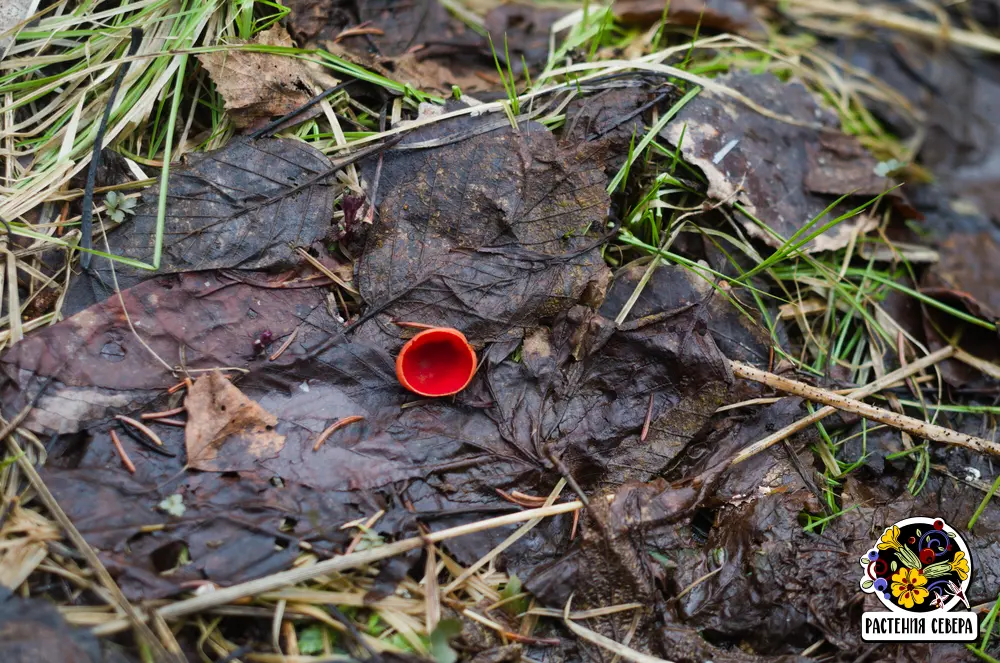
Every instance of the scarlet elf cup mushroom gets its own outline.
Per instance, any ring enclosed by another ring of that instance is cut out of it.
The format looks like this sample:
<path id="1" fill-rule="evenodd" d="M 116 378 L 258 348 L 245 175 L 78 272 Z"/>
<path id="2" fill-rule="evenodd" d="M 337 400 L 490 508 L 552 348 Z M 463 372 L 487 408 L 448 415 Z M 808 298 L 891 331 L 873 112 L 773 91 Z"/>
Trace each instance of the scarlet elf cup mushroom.
<path id="1" fill-rule="evenodd" d="M 422 396 L 437 397 L 453 395 L 465 388 L 475 374 L 477 359 L 475 352 L 464 335 L 458 329 L 441 327 L 428 329 L 419 333 L 404 345 L 397 358 L 396 365 L 397 378 L 404 387 Z"/>

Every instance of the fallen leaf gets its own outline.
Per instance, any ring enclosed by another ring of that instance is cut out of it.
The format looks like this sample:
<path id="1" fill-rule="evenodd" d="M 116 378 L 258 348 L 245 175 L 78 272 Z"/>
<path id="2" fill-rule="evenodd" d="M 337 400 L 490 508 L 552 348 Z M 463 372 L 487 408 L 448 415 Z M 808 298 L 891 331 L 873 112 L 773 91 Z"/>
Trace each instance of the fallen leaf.
<path id="1" fill-rule="evenodd" d="M 922 228 L 918 239 L 932 249 L 937 258 L 916 274 L 917 281 L 901 273 L 895 278 L 901 286 L 918 290 L 928 297 L 987 322 L 1000 323 L 1000 298 L 997 294 L 1000 283 L 993 266 L 1000 257 L 1000 231 L 991 220 L 966 201 L 950 199 L 942 185 L 931 185 L 918 190 L 916 196 L 925 220 L 914 228 Z M 960 339 L 962 349 L 987 362 L 1000 364 L 1000 351 L 996 330 L 972 324 L 896 291 L 890 291 L 881 307 L 880 320 L 894 335 L 899 328 L 932 351 L 948 346 Z M 977 368 L 956 359 L 949 359 L 935 365 L 948 385 L 971 392 L 996 393 L 997 382 Z"/>
<path id="2" fill-rule="evenodd" d="M 976 214 L 964 214 L 955 209 L 949 212 L 928 214 L 927 221 L 939 258 L 938 263 L 931 268 L 929 274 L 930 278 L 925 280 L 924 286 L 948 287 L 966 293 L 977 302 L 982 315 L 989 320 L 1000 320 L 1000 275 L 995 268 L 1000 261 L 1000 228 L 986 217 Z"/>
<path id="3" fill-rule="evenodd" d="M 134 478 L 113 468 L 106 444 L 91 444 L 75 456 L 60 446 L 58 455 L 42 473 L 46 484 L 84 537 L 94 547 L 124 593 L 132 600 L 145 600 L 174 595 L 195 582 L 228 585 L 264 576 L 288 568 L 304 550 L 303 542 L 323 558 L 344 550 L 353 533 L 337 529 L 347 521 L 368 516 L 387 505 L 377 496 L 331 492 L 322 493 L 293 482 L 275 483 L 250 477 L 213 473 L 183 472 L 182 458 L 168 459 L 124 439 L 138 468 Z M 157 507 L 170 494 L 184 494 L 184 517 L 171 516 Z M 181 453 L 184 449 L 181 430 L 163 431 L 166 445 Z M 102 442 L 108 435 L 95 433 L 95 438 Z"/>
<path id="4" fill-rule="evenodd" d="M 313 96 L 310 85 L 311 77 L 304 61 L 289 56 L 260 52 L 227 49 L 197 56 L 225 101 L 225 109 L 237 128 L 255 128 L 274 117 L 282 116 L 300 107 Z M 284 27 L 277 24 L 267 30 L 258 33 L 250 43 L 264 46 L 295 47 Z M 310 115 L 304 114 L 298 121 L 309 119 Z"/>
<path id="5" fill-rule="evenodd" d="M 766 366 L 770 357 L 771 339 L 755 307 L 743 305 L 747 313 L 741 313 L 727 297 L 736 297 L 735 293 L 720 285 L 718 290 L 708 281 L 691 270 L 680 266 L 660 264 L 653 272 L 632 309 L 632 319 L 638 319 L 664 311 L 682 310 L 686 307 L 697 308 L 703 316 L 706 326 L 721 351 L 727 358 Z M 648 264 L 626 265 L 617 272 L 605 310 L 608 317 L 615 318 L 620 310 L 614 310 L 615 304 L 624 303 L 636 288 L 648 268 Z"/>
<path id="6" fill-rule="evenodd" d="M 565 9 L 512 2 L 499 5 L 488 12 L 484 20 L 484 26 L 491 39 L 497 58 L 505 67 L 509 65 L 511 71 L 516 75 L 522 75 L 525 65 L 530 69 L 545 63 L 548 59 L 552 24 L 570 12 Z M 492 58 L 493 54 L 486 42 L 481 48 L 483 55 Z M 559 43 L 558 35 L 555 42 Z"/>
<path id="7" fill-rule="evenodd" d="M 472 64 L 461 61 L 450 61 L 446 59 L 422 57 L 417 53 L 408 53 L 379 64 L 370 59 L 357 58 L 361 61 L 367 61 L 373 69 L 380 71 L 396 80 L 404 81 L 423 91 L 434 93 L 446 98 L 453 94 L 453 88 L 457 86 L 464 96 L 500 88 L 500 83 L 494 66 L 492 70 L 478 64 Z"/>
<path id="8" fill-rule="evenodd" d="M 38 431 L 52 425 L 89 432 L 82 443 L 75 435 L 63 435 L 50 449 L 45 482 L 130 597 L 146 599 L 174 594 L 189 580 L 235 583 L 288 567 L 300 552 L 303 539 L 327 555 L 342 551 L 353 534 L 338 526 L 384 508 L 378 531 L 395 537 L 414 529 L 417 518 L 433 531 L 515 508 L 494 491 L 550 489 L 559 476 L 546 469 L 545 446 L 559 455 L 587 490 L 622 477 L 647 479 L 667 466 L 717 407 L 728 383 L 723 361 L 708 335 L 699 335 L 697 310 L 593 343 L 580 339 L 609 326 L 591 315 L 564 315 L 548 341 L 530 336 L 520 363 L 499 355 L 460 398 L 401 408 L 411 397 L 395 380 L 393 360 L 385 351 L 338 336 L 340 325 L 324 311 L 325 287 L 288 289 L 247 285 L 204 272 L 160 277 L 122 293 L 137 329 L 152 330 L 144 339 L 157 354 L 175 358 L 183 347 L 189 369 L 244 365 L 250 372 L 239 379 L 240 391 L 277 419 L 273 433 L 285 439 L 279 453 L 265 459 L 224 441 L 217 455 L 239 474 L 185 471 L 185 430 L 150 422 L 174 457 L 163 456 L 122 436 L 138 471 L 134 476 L 120 469 L 107 433 L 112 413 L 138 414 L 176 406 L 164 390 L 177 380 L 131 333 L 115 298 L 35 334 L 9 351 L 0 362 L 10 378 L 3 388 L 5 408 L 32 393 L 33 382 L 52 371 L 60 375 L 25 426 Z M 570 517 L 546 520 L 508 552 L 505 559 L 520 573 L 562 553 Z M 273 328 L 276 341 L 298 326 L 296 339 L 274 363 L 252 355 L 250 337 L 258 325 Z M 450 542 L 449 551 L 465 565 L 478 559 L 511 532 L 510 527 Z M 334 421 L 350 415 L 365 415 L 364 421 L 335 432 L 317 452 L 311 451 L 318 435 Z M 182 519 L 165 513 L 160 504 L 178 494 L 185 508 Z M 647 441 L 638 440 L 653 393 L 653 421 Z M 609 306 L 620 307 L 632 290 L 622 285 L 609 297 Z M 589 351 L 579 363 L 570 354 L 582 343 Z M 54 349 L 77 359 L 64 367 Z M 531 434 L 531 420 L 539 421 L 541 437 Z M 412 504 L 413 512 L 401 507 L 400 498 Z M 89 334 L 90 342 L 81 346 L 79 336 Z M 547 400 L 546 383 L 556 389 Z"/>
<path id="9" fill-rule="evenodd" d="M 6 378 L 2 389 L 4 402 L 20 410 L 37 380 L 55 376 L 25 424 L 34 430 L 65 433 L 81 431 L 119 415 L 149 409 L 178 379 L 171 369 L 184 353 L 187 369 L 203 370 L 268 362 L 254 350 L 253 340 L 268 330 L 279 344 L 297 328 L 303 328 L 286 354 L 292 358 L 304 345 L 337 332 L 342 325 L 327 314 L 323 288 L 278 288 L 277 278 L 260 275 L 258 286 L 215 273 L 201 273 L 161 276 L 142 283 L 96 305 L 25 339 L 2 355 L 0 367 Z M 137 331 L 133 334 L 124 317 L 122 302 Z"/>
<path id="10" fill-rule="evenodd" d="M 87 629 L 73 628 L 66 623 L 55 606 L 45 601 L 11 597 L 5 588 L 0 588 L 0 658 L 6 663 L 39 663 L 43 662 L 76 663 L 101 663 L 105 661 L 98 640 Z"/>
<path id="11" fill-rule="evenodd" d="M 808 123 L 820 123 L 825 128 L 821 131 L 805 126 L 798 126 L 765 116 L 729 98 L 719 97 L 703 92 L 685 106 L 660 134 L 673 145 L 680 143 L 680 150 L 686 160 L 701 169 L 708 179 L 708 197 L 729 205 L 740 203 L 748 212 L 784 239 L 780 240 L 737 211 L 747 232 L 776 248 L 824 211 L 834 200 L 810 193 L 805 181 L 808 164 L 808 148 L 823 149 L 819 136 L 836 130 L 837 120 L 833 113 L 820 107 L 807 89 L 799 83 L 782 83 L 773 75 L 738 72 L 715 79 L 717 83 L 728 86 L 776 113 Z M 835 250 L 846 245 L 853 233 L 873 229 L 877 222 L 873 217 L 862 214 L 842 222 L 810 241 L 804 248 L 809 251 Z M 813 228 L 850 210 L 851 206 L 842 202 Z M 835 194 L 852 194 L 851 182 L 846 182 Z M 832 182 L 824 182 L 824 188 L 836 188 Z M 840 144 L 851 139 L 838 139 Z"/>
<path id="12" fill-rule="evenodd" d="M 745 0 L 668 0 L 619 0 L 613 4 L 613 10 L 617 19 L 626 25 L 648 27 L 661 20 L 666 12 L 670 23 L 691 26 L 699 25 L 703 28 L 708 28 L 726 32 L 740 33 L 755 36 L 766 34 L 764 26 L 754 15 L 751 8 L 753 3 Z"/>
<path id="13" fill-rule="evenodd" d="M 604 172 L 615 174 L 627 159 L 629 147 L 633 140 L 640 140 L 645 133 L 644 114 L 640 111 L 653 100 L 656 92 L 647 82 L 641 80 L 617 82 L 615 86 L 589 95 L 574 98 L 565 109 L 566 121 L 560 136 L 560 144 L 567 146 L 576 145 L 584 142 L 603 141 L 609 144 Z"/>
<path id="14" fill-rule="evenodd" d="M 520 76 L 526 63 L 529 68 L 545 63 L 548 55 L 550 29 L 555 20 L 566 14 L 566 10 L 514 3 L 492 8 L 484 18 L 484 27 L 493 40 L 493 45 L 450 14 L 438 0 L 418 0 L 402 3 L 379 0 L 367 0 L 355 6 L 314 0 L 294 0 L 291 4 L 290 31 L 304 44 L 320 46 L 333 53 L 397 81 L 408 83 L 421 90 L 449 96 L 456 85 L 464 94 L 501 89 L 493 53 L 503 65 Z"/>
<path id="15" fill-rule="evenodd" d="M 465 26 L 456 19 L 436 0 L 418 0 L 402 3 L 391 0 L 360 0 L 355 3 L 330 2 L 326 0 L 292 0 L 288 5 L 291 10 L 289 23 L 291 32 L 301 41 L 324 45 L 340 43 L 349 50 L 359 53 L 368 52 L 379 58 L 393 58 L 431 42 L 448 42 L 465 34 Z M 373 29 L 367 32 L 341 34 L 358 26 Z"/>
<path id="16" fill-rule="evenodd" d="M 878 162 L 867 150 L 863 148 L 857 138 L 838 132 L 821 132 L 818 136 L 818 142 L 806 142 L 807 160 L 807 168 L 804 183 L 806 188 L 813 193 L 835 195 L 849 192 L 859 196 L 876 196 L 888 190 L 891 184 L 888 179 L 875 173 Z"/>
<path id="17" fill-rule="evenodd" d="M 486 117 L 458 123 L 446 122 L 411 136 L 409 144 L 468 131 L 474 135 L 439 147 L 390 151 L 383 156 L 378 205 L 379 221 L 367 238 L 366 248 L 358 266 L 358 286 L 367 303 L 382 314 L 371 324 L 390 337 L 401 338 L 402 331 L 385 326 L 385 319 L 408 320 L 457 328 L 474 342 L 495 340 L 567 309 L 582 297 L 589 284 L 606 282 L 609 274 L 599 254 L 597 231 L 603 227 L 609 204 L 599 147 L 561 150 L 549 130 L 535 123 L 523 122 L 516 133 L 506 124 L 476 135 L 477 128 L 495 119 Z"/>
<path id="18" fill-rule="evenodd" d="M 289 29 L 303 45 L 321 47 L 339 57 L 394 80 L 412 85 L 417 89 L 447 97 L 452 94 L 452 86 L 457 86 L 465 93 L 474 93 L 499 87 L 495 67 L 492 61 L 481 61 L 476 55 L 481 39 L 447 14 L 436 0 L 422 0 L 416 3 L 385 3 L 386 11 L 379 11 L 374 3 L 365 3 L 359 16 L 346 7 L 338 7 L 332 3 L 313 0 L 295 0 L 288 5 L 292 10 Z M 439 45 L 433 48 L 447 52 L 447 57 L 431 57 L 424 45 L 427 41 Z M 365 33 L 343 38 L 344 31 L 363 24 Z M 472 57 L 454 57 L 456 50 L 468 52 Z M 403 17 L 398 22 L 394 17 L 397 13 Z"/>
<path id="19" fill-rule="evenodd" d="M 284 444 L 284 437 L 273 430 L 278 422 L 276 417 L 248 398 L 218 371 L 212 371 L 196 380 L 185 400 L 185 407 L 188 415 L 185 436 L 188 464 L 191 468 L 208 471 L 251 471 L 257 462 L 276 456 Z"/>
<path id="20" fill-rule="evenodd" d="M 322 153 L 299 141 L 276 139 L 235 139 L 219 150 L 193 155 L 185 166 L 170 168 L 162 257 L 158 273 L 115 263 L 113 275 L 111 261 L 94 255 L 91 273 L 84 272 L 73 279 L 63 312 L 69 316 L 113 294 L 116 281 L 122 291 L 154 275 L 213 269 L 243 269 L 280 270 L 295 266 L 302 260 L 290 245 L 307 246 L 326 235 L 333 210 L 333 191 L 319 176 L 331 170 L 331 163 Z M 159 186 L 146 188 L 131 220 L 108 234 L 108 247 L 96 246 L 116 255 L 151 263 L 154 252 Z"/>

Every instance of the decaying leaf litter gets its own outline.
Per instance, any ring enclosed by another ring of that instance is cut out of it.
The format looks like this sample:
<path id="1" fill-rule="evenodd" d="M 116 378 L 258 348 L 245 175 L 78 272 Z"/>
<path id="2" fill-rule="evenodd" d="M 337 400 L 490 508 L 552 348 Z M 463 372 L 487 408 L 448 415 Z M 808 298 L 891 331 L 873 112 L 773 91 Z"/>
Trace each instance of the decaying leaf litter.
<path id="1" fill-rule="evenodd" d="M 96 183 L 95 256 L 88 272 L 74 265 L 83 177 L 129 27 L 153 25 L 163 8 L 125 5 L 108 17 L 119 32 L 86 36 L 68 32 L 39 52 L 42 36 L 105 17 L 44 14 L 19 32 L 5 60 L 5 144 L 32 157 L 6 161 L 7 307 L 2 402 L 8 419 L 21 412 L 3 469 L 0 578 L 22 596 L 0 627 L 23 633 L 38 599 L 56 603 L 68 622 L 101 635 L 103 650 L 40 608 L 36 619 L 84 660 L 328 660 L 333 657 L 495 660 L 920 660 L 988 655 L 958 645 L 872 647 L 861 642 L 856 620 L 868 601 L 856 589 L 856 559 L 885 524 L 916 513 L 940 515 L 962 529 L 977 569 L 969 598 L 985 613 L 998 593 L 991 457 L 896 430 L 902 413 L 955 431 L 985 448 L 995 437 L 997 295 L 989 284 L 997 219 L 991 219 L 992 51 L 996 18 L 980 5 L 946 14 L 895 2 L 842 31 L 838 7 L 805 1 L 774 7 L 735 2 L 623 3 L 613 9 L 427 2 L 294 3 L 289 14 L 270 6 L 200 8 L 176 23 L 175 44 L 201 47 L 197 60 L 158 48 L 169 28 L 147 28 L 110 123 Z M 471 386 L 454 398 L 420 401 L 398 386 L 392 361 L 415 324 L 456 326 L 475 344 L 482 363 Z M 839 412 L 784 439 L 778 434 L 810 413 L 802 400 L 738 378 L 754 368 L 843 394 L 890 373 L 901 376 L 877 400 L 891 427 Z M 268 121 L 354 78 L 349 85 L 271 129 Z M 87 45 L 101 60 L 83 75 L 72 66 Z M 13 661 L 39 656 L 11 639 Z M 908 369 L 933 350 L 931 370 Z"/>

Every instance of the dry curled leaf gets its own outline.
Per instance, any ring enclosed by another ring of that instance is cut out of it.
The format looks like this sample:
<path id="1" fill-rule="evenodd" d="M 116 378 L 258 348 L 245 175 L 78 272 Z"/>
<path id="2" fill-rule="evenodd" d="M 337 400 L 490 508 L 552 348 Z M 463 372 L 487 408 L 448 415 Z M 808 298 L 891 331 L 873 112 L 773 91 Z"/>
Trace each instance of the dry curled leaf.
<path id="1" fill-rule="evenodd" d="M 225 101 L 225 108 L 235 125 L 241 128 L 254 126 L 276 116 L 281 116 L 303 105 L 311 97 L 309 85 L 311 78 L 303 61 L 292 57 L 251 51 L 223 50 L 198 56 Z M 294 46 L 284 27 L 277 25 L 258 34 L 251 43 L 259 45 L 290 47 Z"/>
<path id="2" fill-rule="evenodd" d="M 279 419 L 248 398 L 218 371 L 213 371 L 197 379 L 184 402 L 189 416 L 184 437 L 189 466 L 198 470 L 227 472 L 253 469 L 259 460 L 275 457 L 284 445 L 285 438 L 274 430 Z"/>

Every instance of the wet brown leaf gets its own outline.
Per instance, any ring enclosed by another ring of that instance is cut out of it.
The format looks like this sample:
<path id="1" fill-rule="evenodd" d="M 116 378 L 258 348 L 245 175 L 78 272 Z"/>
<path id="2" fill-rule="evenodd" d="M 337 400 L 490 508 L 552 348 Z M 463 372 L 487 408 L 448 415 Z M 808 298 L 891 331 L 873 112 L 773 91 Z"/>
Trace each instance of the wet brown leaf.
<path id="1" fill-rule="evenodd" d="M 954 308 L 961 310 L 988 322 L 1000 323 L 1000 281 L 997 277 L 995 266 L 1000 256 L 1000 229 L 968 202 L 949 199 L 946 190 L 936 185 L 919 192 L 920 208 L 925 214 L 926 235 L 922 240 L 940 256 L 938 261 L 925 267 L 917 282 L 900 277 L 901 285 L 919 290 L 924 294 Z M 988 362 L 1000 363 L 1000 348 L 997 331 L 970 324 L 935 308 L 901 296 L 887 298 L 883 308 L 895 323 L 917 338 L 925 341 L 932 351 L 959 340 L 962 349 Z M 938 367 L 945 380 L 954 387 L 989 393 L 996 393 L 997 383 L 978 369 L 954 359 L 942 362 Z"/>
<path id="2" fill-rule="evenodd" d="M 682 310 L 686 307 L 697 308 L 703 313 L 706 326 L 722 353 L 730 359 L 749 362 L 765 367 L 769 359 L 771 340 L 769 334 L 754 307 L 744 305 L 744 309 L 750 309 L 749 314 L 741 314 L 729 297 L 736 299 L 736 294 L 719 285 L 721 293 L 709 281 L 683 266 L 660 265 L 656 268 L 632 309 L 632 318 L 639 319 L 665 311 Z M 606 315 L 613 318 L 618 314 L 610 303 L 620 297 L 623 304 L 638 286 L 649 265 L 644 263 L 627 265 L 616 273 L 613 289 L 616 299 L 609 298 Z"/>
<path id="3" fill-rule="evenodd" d="M 221 149 L 192 156 L 186 165 L 170 169 L 162 257 L 159 273 L 115 263 L 113 275 L 111 261 L 94 255 L 92 274 L 82 273 L 73 280 L 64 311 L 68 316 L 112 295 L 116 281 L 122 291 L 155 275 L 214 269 L 255 269 L 276 271 L 293 267 L 302 261 L 292 246 L 307 246 L 324 237 L 330 226 L 334 199 L 328 183 L 318 177 L 331 169 L 331 162 L 321 153 L 302 142 L 279 139 L 234 139 Z M 132 218 L 108 235 L 108 247 L 96 246 L 114 254 L 150 263 L 154 252 L 159 186 L 146 188 Z"/>
<path id="4" fill-rule="evenodd" d="M 122 293 L 133 322 L 151 349 L 162 357 L 184 357 L 188 370 L 226 366 L 246 367 L 250 372 L 239 379 L 239 390 L 276 419 L 273 435 L 285 438 L 279 452 L 261 454 L 224 440 L 206 472 L 186 471 L 185 430 L 150 422 L 174 457 L 161 456 L 123 434 L 123 441 L 137 468 L 135 476 L 121 469 L 107 433 L 113 414 L 137 415 L 178 405 L 164 390 L 178 380 L 130 332 L 116 297 L 18 343 L 0 362 L 9 377 L 2 394 L 8 410 L 24 399 L 40 376 L 60 374 L 26 424 L 35 430 L 86 431 L 87 435 L 64 435 L 53 445 L 44 479 L 86 538 L 93 544 L 131 598 L 170 596 L 189 581 L 239 582 L 287 567 L 302 549 L 302 539 L 330 554 L 341 551 L 354 533 L 338 526 L 384 508 L 378 531 L 395 537 L 413 529 L 415 519 L 435 530 L 518 508 L 501 499 L 495 490 L 548 491 L 559 475 L 547 469 L 547 448 L 560 457 L 587 490 L 623 477 L 647 479 L 663 469 L 718 406 L 727 382 L 723 361 L 708 335 L 699 333 L 697 310 L 608 337 L 609 325 L 580 306 L 543 337 L 528 339 L 520 363 L 498 354 L 460 399 L 401 408 L 411 398 L 395 379 L 392 357 L 382 350 L 338 336 L 340 324 L 325 311 L 325 287 L 290 289 L 247 284 L 206 272 L 159 277 Z M 543 522 L 506 555 L 509 565 L 522 573 L 559 555 L 568 543 L 569 516 Z M 479 558 L 511 532 L 506 528 L 452 541 L 448 550 L 466 565 Z M 251 340 L 265 328 L 272 330 L 276 344 L 298 327 L 296 339 L 274 363 L 254 353 Z M 335 420 L 361 414 L 365 419 L 335 432 L 317 452 L 311 451 L 318 435 Z M 182 517 L 168 515 L 160 504 L 176 494 L 186 509 Z M 655 406 L 648 440 L 639 441 L 651 395 Z M 632 291 L 623 285 L 611 293 L 609 307 L 619 307 Z M 644 304 L 638 313 L 648 314 L 655 304 Z"/>
<path id="5" fill-rule="evenodd" d="M 807 159 L 807 169 L 804 184 L 809 191 L 820 194 L 837 195 L 848 192 L 861 196 L 874 196 L 882 193 L 889 188 L 891 182 L 875 173 L 878 162 L 868 151 L 863 148 L 857 138 L 838 132 L 820 132 L 817 142 L 806 143 Z"/>
<path id="6" fill-rule="evenodd" d="M 368 305 L 383 313 L 381 331 L 398 338 L 402 332 L 383 323 L 388 318 L 459 328 L 473 343 L 494 340 L 550 318 L 573 305 L 591 283 L 605 283 L 609 274 L 598 252 L 598 230 L 603 228 L 609 204 L 601 155 L 596 149 L 561 150 L 552 134 L 539 124 L 526 122 L 515 133 L 508 124 L 441 147 L 386 152 L 379 185 L 379 221 L 369 236 L 358 269 L 358 285 Z M 461 124 L 443 123 L 408 140 L 414 142 L 471 131 L 494 119 L 480 118 Z"/>
<path id="7" fill-rule="evenodd" d="M 479 35 L 450 14 L 437 0 L 419 0 L 404 3 L 385 0 L 367 0 L 357 3 L 296 0 L 291 3 L 290 30 L 304 44 L 316 45 L 396 80 L 408 83 L 422 90 L 449 96 L 455 84 L 465 93 L 501 89 L 494 59 L 494 52 L 503 66 L 520 75 L 525 64 L 530 68 L 544 63 L 548 57 L 549 35 L 552 23 L 568 12 L 561 9 L 514 3 L 500 5 L 491 9 L 484 18 L 484 26 L 493 39 L 494 48 L 490 48 L 488 39 Z"/>
<path id="8" fill-rule="evenodd" d="M 310 87 L 311 77 L 304 61 L 288 56 L 234 49 L 197 55 L 225 101 L 225 109 L 238 128 L 255 128 L 273 117 L 281 116 L 300 107 L 313 96 Z M 294 47 L 293 43 L 283 27 L 277 24 L 267 30 L 256 35 L 250 43 L 267 46 Z M 307 120 L 309 115 L 302 115 L 299 121 Z"/>
<path id="9" fill-rule="evenodd" d="M 370 515 L 387 505 L 380 497 L 333 492 L 320 493 L 299 484 L 274 482 L 243 476 L 182 471 L 183 438 L 178 429 L 169 430 L 164 426 L 160 430 L 167 446 L 180 454 L 172 460 L 152 453 L 127 438 L 122 439 L 138 468 L 135 477 L 121 471 L 105 434 L 95 433 L 95 441 L 81 449 L 61 445 L 42 477 L 73 522 L 96 551 L 125 594 L 132 600 L 145 600 L 174 595 L 186 588 L 208 582 L 225 585 L 253 579 L 288 568 L 308 545 L 322 558 L 344 550 L 354 532 L 337 529 L 345 522 Z M 161 505 L 168 498 L 184 507 L 182 516 L 169 515 Z"/>
<path id="10" fill-rule="evenodd" d="M 276 456 L 284 445 L 284 437 L 273 430 L 278 422 L 276 417 L 248 398 L 218 371 L 212 371 L 196 380 L 185 400 L 185 406 L 188 417 L 185 436 L 188 464 L 191 468 L 209 471 L 231 471 L 252 470 L 257 462 Z"/>
<path id="11" fill-rule="evenodd" d="M 55 607 L 44 601 L 8 597 L 6 589 L 0 587 L 0 659 L 7 663 L 39 663 L 44 662 L 75 663 L 100 663 L 104 661 L 98 641 L 88 630 L 69 627 Z"/>
<path id="12" fill-rule="evenodd" d="M 447 41 L 465 33 L 464 25 L 452 16 L 437 0 L 414 0 L 410 2 L 395 2 L 391 0 L 360 0 L 356 3 L 358 24 L 365 24 L 378 29 L 383 33 L 343 38 L 343 43 L 353 50 L 368 50 L 372 48 L 380 55 L 392 57 L 401 55 L 414 48 L 437 42 Z M 296 14 L 300 5 L 310 6 L 314 4 L 311 0 L 294 2 Z M 333 37 L 338 36 L 322 30 L 317 36 L 322 39 L 326 35 Z M 326 23 L 326 30 L 336 29 L 336 23 Z"/>
<path id="13" fill-rule="evenodd" d="M 660 134 L 674 145 L 682 141 L 680 149 L 685 158 L 704 172 L 708 182 L 708 195 L 713 199 L 731 205 L 738 202 L 752 215 L 786 240 L 821 213 L 834 200 L 809 192 L 805 179 L 809 166 L 808 149 L 828 151 L 821 142 L 821 135 L 835 131 L 837 120 L 831 112 L 821 108 L 807 89 L 799 83 L 784 84 L 771 74 L 756 75 L 740 72 L 716 79 L 772 111 L 808 123 L 818 122 L 825 127 L 823 131 L 771 119 L 732 100 L 703 93 L 686 105 Z M 853 232 L 874 228 L 874 218 L 862 215 L 838 224 L 807 244 L 806 250 L 833 250 L 845 246 Z M 738 212 L 748 233 L 775 247 L 784 243 Z M 835 194 L 849 194 L 853 191 L 850 180 L 838 187 L 831 181 L 821 181 L 822 188 L 840 189 Z M 852 208 L 842 203 L 832 210 L 819 225 Z M 837 138 L 838 146 L 851 139 Z"/>
<path id="14" fill-rule="evenodd" d="M 692 26 L 698 25 L 702 27 L 721 31 L 757 35 L 765 34 L 764 26 L 754 15 L 751 8 L 753 4 L 752 0 L 672 0 L 668 3 L 664 0 L 620 0 L 612 6 L 616 16 L 624 24 L 648 27 L 661 20 L 669 4 L 668 18 L 671 23 Z"/>
<path id="15" fill-rule="evenodd" d="M 964 214 L 958 209 L 951 209 L 942 214 L 929 215 L 927 221 L 931 233 L 936 240 L 933 247 L 939 252 L 940 260 L 930 271 L 930 278 L 925 280 L 924 287 L 947 287 L 967 294 L 978 304 L 979 314 L 989 320 L 1000 320 L 1000 274 L 997 269 L 1000 259 L 1000 227 L 985 217 L 977 214 Z"/>
<path id="16" fill-rule="evenodd" d="M 609 144 L 608 155 L 605 165 L 605 171 L 612 175 L 617 172 L 627 158 L 629 146 L 634 137 L 641 137 L 645 132 L 644 113 L 636 113 L 654 99 L 654 94 L 660 92 L 644 80 L 621 81 L 613 87 L 573 99 L 566 109 L 566 122 L 560 136 L 561 145 L 570 146 L 583 142 L 604 141 Z"/>
<path id="17" fill-rule="evenodd" d="M 522 74 L 525 65 L 531 68 L 545 63 L 548 57 L 551 29 L 554 23 L 569 12 L 565 9 L 553 7 L 541 7 L 526 3 L 504 3 L 490 10 L 484 20 L 484 26 L 491 38 L 498 58 L 505 66 L 509 63 L 511 71 L 516 75 Z M 484 56 L 493 57 L 487 43 L 479 47 Z"/>
<path id="18" fill-rule="evenodd" d="M 277 288 L 262 276 L 258 287 L 213 272 L 160 276 L 123 292 L 121 299 L 137 331 L 133 333 L 127 323 L 117 295 L 25 339 L 0 357 L 0 369 L 5 375 L 3 402 L 21 408 L 34 382 L 48 376 L 59 376 L 47 389 L 26 423 L 34 430 L 64 433 L 79 432 L 119 414 L 141 411 L 163 397 L 163 391 L 179 381 L 171 369 L 183 359 L 188 369 L 209 369 L 232 366 L 243 367 L 267 360 L 256 353 L 252 341 L 268 330 L 279 344 L 298 327 L 303 327 L 288 352 L 289 358 L 305 344 L 338 331 L 340 325 L 325 313 L 325 295 L 320 288 Z"/>

